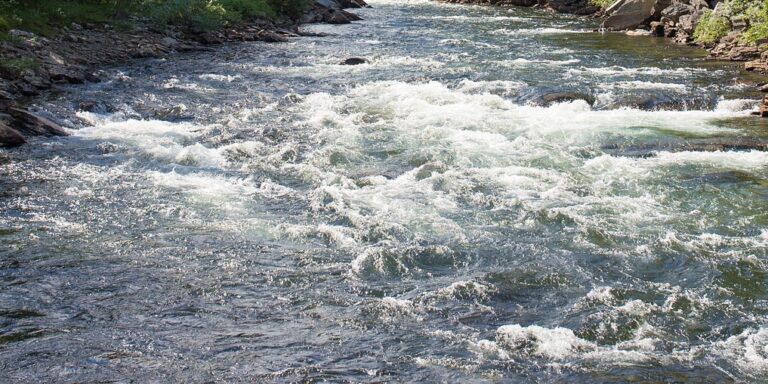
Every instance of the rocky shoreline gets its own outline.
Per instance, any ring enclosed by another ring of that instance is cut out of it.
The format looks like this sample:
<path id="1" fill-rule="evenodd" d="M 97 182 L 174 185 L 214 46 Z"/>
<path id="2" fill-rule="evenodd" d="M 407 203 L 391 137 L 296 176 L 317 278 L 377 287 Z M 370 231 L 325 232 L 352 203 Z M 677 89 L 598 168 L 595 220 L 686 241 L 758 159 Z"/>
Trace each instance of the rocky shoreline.
<path id="1" fill-rule="evenodd" d="M 0 42 L 0 57 L 4 61 L 0 68 L 0 145 L 17 146 L 25 143 L 31 136 L 63 136 L 68 134 L 56 120 L 55 116 L 26 108 L 34 99 L 62 85 L 101 81 L 100 67 L 135 59 L 165 57 L 184 52 L 213 50 L 213 46 L 229 42 L 257 41 L 270 42 L 283 42 L 293 38 L 310 35 L 302 32 L 299 27 L 303 24 L 314 23 L 345 24 L 362 18 L 345 9 L 368 7 L 364 0 L 316 0 L 313 7 L 301 20 L 282 24 L 267 20 L 254 20 L 242 26 L 211 31 L 197 31 L 175 27 L 170 27 L 160 30 L 146 20 L 130 19 L 131 30 L 119 30 L 111 25 L 73 24 L 58 31 L 56 37 L 48 38 L 23 31 L 14 30 L 10 32 L 10 39 Z M 87 110 L 93 106 L 81 105 L 81 109 Z"/>

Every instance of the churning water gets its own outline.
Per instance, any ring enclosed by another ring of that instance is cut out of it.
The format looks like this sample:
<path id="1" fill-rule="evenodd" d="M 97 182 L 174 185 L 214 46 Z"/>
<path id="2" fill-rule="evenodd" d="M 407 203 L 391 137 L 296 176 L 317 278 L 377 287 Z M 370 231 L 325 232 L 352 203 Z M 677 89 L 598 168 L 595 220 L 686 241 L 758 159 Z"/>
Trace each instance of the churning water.
<path id="1" fill-rule="evenodd" d="M 71 115 L 73 137 L 39 140 L 28 146 L 0 153 L 0 378 L 6 382 L 189 381 L 264 382 L 327 381 L 338 382 L 488 382 L 763 381 L 768 373 L 768 153 L 748 149 L 768 140 L 766 124 L 751 118 L 737 69 L 702 60 L 702 53 L 651 38 L 591 33 L 593 21 L 526 10 L 443 5 L 425 1 L 378 0 L 361 13 L 367 21 L 347 26 L 306 26 L 333 36 L 302 38 L 279 44 L 249 43 L 228 45 L 217 50 L 137 63 L 107 71 L 109 82 L 72 88 L 44 103 L 47 109 Z M 77 102 L 102 101 L 94 112 L 72 112 Z M 345 66 L 339 62 L 353 56 L 369 58 L 367 65 Z"/>

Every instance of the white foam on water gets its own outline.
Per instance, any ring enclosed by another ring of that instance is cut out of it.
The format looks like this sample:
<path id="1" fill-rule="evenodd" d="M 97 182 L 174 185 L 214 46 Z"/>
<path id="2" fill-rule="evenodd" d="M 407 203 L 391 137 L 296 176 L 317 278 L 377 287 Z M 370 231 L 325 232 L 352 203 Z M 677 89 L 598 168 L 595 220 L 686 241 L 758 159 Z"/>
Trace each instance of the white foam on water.
<path id="1" fill-rule="evenodd" d="M 748 110 L 752 110 L 756 108 L 758 104 L 758 101 L 751 99 L 723 99 L 718 102 L 716 109 L 716 111 L 721 112 L 740 112 Z"/>
<path id="2" fill-rule="evenodd" d="M 202 131 L 209 128 L 187 123 L 175 123 L 151 120 L 128 120 L 117 122 L 106 122 L 97 126 L 87 127 L 76 131 L 76 136 L 96 140 L 103 140 L 128 146 L 141 152 L 153 158 L 183 165 L 190 165 L 212 167 L 220 167 L 225 163 L 225 159 L 217 150 L 208 148 L 195 141 Z"/>
<path id="3" fill-rule="evenodd" d="M 741 369 L 743 373 L 752 378 L 758 378 L 763 379 L 768 376 L 768 328 L 763 327 L 747 329 L 738 335 L 732 336 L 725 340 L 714 344 L 712 349 L 714 353 L 735 362 L 735 365 Z"/>
<path id="4" fill-rule="evenodd" d="M 519 22 L 530 22 L 529 18 L 510 16 L 477 16 L 455 15 L 436 15 L 432 16 L 419 16 L 412 18 L 418 20 L 436 20 L 453 21 L 478 23 L 510 21 Z"/>
<path id="5" fill-rule="evenodd" d="M 502 28 L 492 31 L 491 33 L 511 36 L 528 35 L 547 35 L 568 34 L 572 34 L 591 33 L 591 31 L 583 30 L 578 30 L 555 28 L 534 28 L 512 29 L 508 29 Z"/>
<path id="6" fill-rule="evenodd" d="M 706 73 L 708 69 L 698 68 L 682 68 L 666 69 L 655 67 L 644 67 L 630 68 L 618 66 L 612 66 L 610 67 L 590 67 L 572 68 L 568 69 L 567 73 L 581 76 L 586 74 L 590 74 L 602 76 L 666 76 L 687 78 L 695 74 Z"/>
<path id="7" fill-rule="evenodd" d="M 518 351 L 523 350 L 527 353 L 537 356 L 552 359 L 562 359 L 587 352 L 596 350 L 597 346 L 593 343 L 578 337 L 569 329 L 560 327 L 552 328 L 546 328 L 534 325 L 523 327 L 518 324 L 500 326 L 496 332 L 496 345 L 503 349 L 511 351 Z"/>
<path id="8" fill-rule="evenodd" d="M 516 58 L 518 59 L 498 61 L 498 64 L 509 67 L 526 66 L 545 65 L 562 66 L 574 64 L 581 62 L 579 59 L 556 60 L 534 59 Z"/>
<path id="9" fill-rule="evenodd" d="M 208 80 L 231 83 L 236 80 L 242 79 L 242 75 L 231 75 L 211 74 L 203 74 L 198 76 L 199 79 L 204 80 Z"/>
<path id="10" fill-rule="evenodd" d="M 615 88 L 632 90 L 637 89 L 645 90 L 646 89 L 653 89 L 672 90 L 680 92 L 684 92 L 689 88 L 686 85 L 673 83 L 664 83 L 645 81 L 618 81 L 620 82 L 615 82 L 600 84 L 600 88 L 609 89 Z"/>

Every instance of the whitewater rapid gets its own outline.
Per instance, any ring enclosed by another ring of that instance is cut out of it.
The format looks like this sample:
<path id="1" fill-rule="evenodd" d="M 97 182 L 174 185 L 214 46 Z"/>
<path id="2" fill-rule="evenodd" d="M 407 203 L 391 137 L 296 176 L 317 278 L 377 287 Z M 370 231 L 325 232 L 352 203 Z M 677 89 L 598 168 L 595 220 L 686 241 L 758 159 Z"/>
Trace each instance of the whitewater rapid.
<path id="1" fill-rule="evenodd" d="M 275 44 L 252 43 L 111 69 L 109 82 L 73 88 L 47 102 L 47 108 L 69 112 L 72 137 L 44 141 L 3 155 L 2 238 L 3 324 L 15 341 L 2 341 L 2 377 L 23 381 L 30 377 L 82 381 L 110 378 L 289 382 L 297 380 L 531 382 L 614 381 L 629 375 L 645 381 L 673 377 L 695 382 L 759 381 L 768 375 L 768 180 L 768 153 L 752 149 L 728 151 L 699 150 L 704 144 L 768 140 L 765 125 L 748 116 L 756 106 L 734 69 L 705 62 L 697 50 L 661 51 L 653 38 L 591 34 L 592 21 L 516 8 L 470 7 L 422 1 L 371 0 L 374 8 L 360 11 L 367 21 L 346 26 L 306 26 L 333 35 Z M 112 107 L 97 112 L 73 111 L 73 100 L 102 100 Z M 341 65 L 351 55 L 370 59 L 361 66 Z"/>

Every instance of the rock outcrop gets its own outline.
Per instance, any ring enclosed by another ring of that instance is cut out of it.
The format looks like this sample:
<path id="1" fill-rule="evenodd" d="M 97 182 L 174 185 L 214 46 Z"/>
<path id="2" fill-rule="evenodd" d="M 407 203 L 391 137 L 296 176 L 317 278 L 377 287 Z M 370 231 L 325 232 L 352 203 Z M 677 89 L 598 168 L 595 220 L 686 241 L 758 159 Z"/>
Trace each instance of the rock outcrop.
<path id="1" fill-rule="evenodd" d="M 641 25 L 646 25 L 652 21 L 658 21 L 664 10 L 672 5 L 672 0 L 619 0 L 605 11 L 609 15 L 602 24 L 603 28 L 617 30 L 629 30 L 634 29 Z"/>

